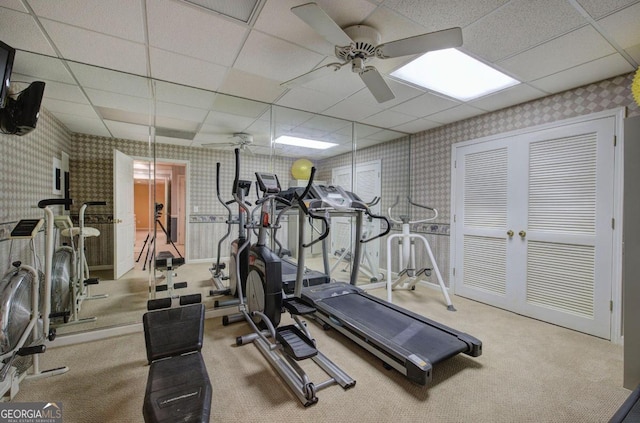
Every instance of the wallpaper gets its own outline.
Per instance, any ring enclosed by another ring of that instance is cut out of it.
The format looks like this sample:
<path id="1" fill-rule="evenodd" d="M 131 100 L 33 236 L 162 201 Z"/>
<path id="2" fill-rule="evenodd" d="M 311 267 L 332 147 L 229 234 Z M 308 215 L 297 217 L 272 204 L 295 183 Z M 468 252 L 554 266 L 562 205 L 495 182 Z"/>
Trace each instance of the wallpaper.
<path id="1" fill-rule="evenodd" d="M 216 256 L 218 238 L 226 231 L 226 212 L 216 199 L 215 186 L 216 161 L 222 164 L 221 184 L 223 192 L 229 194 L 233 178 L 234 160 L 233 152 L 157 144 L 153 152 L 146 143 L 71 133 L 43 108 L 36 131 L 21 137 L 0 134 L 0 151 L 3 169 L 0 175 L 0 271 L 4 272 L 11 261 L 23 255 L 31 262 L 28 245 L 14 245 L 10 256 L 10 242 L 6 240 L 9 231 L 20 218 L 39 217 L 43 213 L 34 207 L 39 200 L 55 196 L 52 190 L 53 178 L 52 161 L 65 151 L 70 155 L 71 195 L 75 202 L 73 213 L 77 213 L 78 204 L 91 200 L 106 200 L 109 206 L 97 209 L 88 216 L 102 230 L 100 245 L 92 249 L 94 257 L 89 257 L 91 265 L 110 265 L 112 261 L 111 221 L 113 198 L 113 148 L 140 159 L 155 154 L 158 158 L 188 162 L 190 260 L 207 260 Z M 356 163 L 382 159 L 382 211 L 386 209 L 396 195 L 409 193 L 415 201 L 435 207 L 439 210 L 440 216 L 435 224 L 413 228 L 427 235 L 445 280 L 448 272 L 450 201 L 450 162 L 451 146 L 455 143 L 623 106 L 627 108 L 627 116 L 640 116 L 640 110 L 633 100 L 630 88 L 633 74 L 628 74 L 440 127 L 411 136 L 410 148 L 406 139 L 357 150 Z M 244 152 L 241 177 L 254 180 L 253 171 L 272 171 L 278 174 L 284 187 L 288 186 L 292 159 L 254 155 Z M 320 161 L 318 179 L 330 180 L 332 167 L 352 164 L 351 154 Z M 43 242 L 40 235 L 37 241 L 38 249 Z"/>

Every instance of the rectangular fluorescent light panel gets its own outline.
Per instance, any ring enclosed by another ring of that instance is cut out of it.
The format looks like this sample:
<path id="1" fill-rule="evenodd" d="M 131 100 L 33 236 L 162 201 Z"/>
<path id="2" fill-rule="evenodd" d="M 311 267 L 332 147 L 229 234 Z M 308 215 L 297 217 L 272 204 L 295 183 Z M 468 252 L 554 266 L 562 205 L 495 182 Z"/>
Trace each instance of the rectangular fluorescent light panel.
<path id="1" fill-rule="evenodd" d="M 275 141 L 275 143 L 280 144 L 290 145 L 300 147 L 324 150 L 338 145 L 338 144 L 308 139 L 284 135 L 279 137 Z"/>
<path id="2" fill-rule="evenodd" d="M 462 101 L 469 101 L 520 83 L 520 82 L 469 56 L 455 49 L 451 48 L 426 53 L 390 74 L 393 76 L 411 83 L 446 95 Z"/>

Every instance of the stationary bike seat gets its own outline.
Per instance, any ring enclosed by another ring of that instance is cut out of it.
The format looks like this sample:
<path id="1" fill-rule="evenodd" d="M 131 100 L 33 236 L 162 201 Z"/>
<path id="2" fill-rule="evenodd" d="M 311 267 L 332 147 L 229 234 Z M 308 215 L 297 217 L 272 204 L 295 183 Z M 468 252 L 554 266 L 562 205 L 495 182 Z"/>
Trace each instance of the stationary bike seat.
<path id="1" fill-rule="evenodd" d="M 83 235 L 85 238 L 92 237 L 96 237 L 100 236 L 100 232 L 98 229 L 91 227 L 83 227 Z M 71 237 L 79 235 L 80 229 L 79 227 L 71 227 L 61 231 L 61 234 L 66 237 Z"/>

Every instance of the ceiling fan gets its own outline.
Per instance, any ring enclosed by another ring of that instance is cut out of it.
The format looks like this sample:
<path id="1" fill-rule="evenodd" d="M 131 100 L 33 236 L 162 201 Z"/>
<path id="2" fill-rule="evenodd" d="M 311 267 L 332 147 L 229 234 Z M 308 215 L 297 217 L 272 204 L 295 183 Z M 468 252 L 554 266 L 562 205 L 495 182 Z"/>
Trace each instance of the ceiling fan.
<path id="1" fill-rule="evenodd" d="M 457 27 L 410 37 L 380 44 L 381 38 L 380 34 L 375 28 L 365 25 L 354 25 L 343 29 L 316 4 L 312 2 L 291 8 L 292 12 L 328 41 L 335 45 L 335 55 L 341 62 L 330 63 L 281 84 L 285 86 L 295 86 L 303 84 L 321 76 L 328 69 L 335 71 L 350 63 L 352 72 L 357 73 L 379 103 L 386 102 L 396 97 L 382 76 L 375 67 L 364 64 L 371 58 L 385 59 L 424 53 L 429 51 L 462 46 L 462 29 Z"/>
<path id="2" fill-rule="evenodd" d="M 243 151 L 247 151 L 252 154 L 254 154 L 249 147 L 253 142 L 253 135 L 247 133 L 241 132 L 237 132 L 239 133 L 234 133 L 226 138 L 234 140 L 236 141 L 230 141 L 218 143 L 219 142 L 209 143 L 205 143 L 200 146 L 204 147 L 231 147 L 238 148 Z"/>

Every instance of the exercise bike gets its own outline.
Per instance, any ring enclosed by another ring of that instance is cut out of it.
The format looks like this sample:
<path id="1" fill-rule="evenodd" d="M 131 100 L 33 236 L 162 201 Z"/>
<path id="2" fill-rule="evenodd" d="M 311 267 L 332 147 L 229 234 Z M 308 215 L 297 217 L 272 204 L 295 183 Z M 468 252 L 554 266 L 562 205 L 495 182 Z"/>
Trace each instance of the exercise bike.
<path id="1" fill-rule="evenodd" d="M 337 383 L 345 389 L 355 386 L 355 381 L 339 368 L 318 350 L 305 323 L 300 320 L 300 316 L 315 312 L 315 309 L 297 298 L 284 299 L 282 293 L 281 264 L 279 256 L 266 247 L 267 233 L 272 227 L 271 211 L 275 209 L 276 201 L 288 205 L 288 200 L 278 197 L 273 187 L 265 184 L 263 197 L 258 199 L 255 207 L 261 209 L 261 217 L 258 224 L 259 235 L 257 244 L 251 247 L 249 239 L 238 246 L 238 255 L 248 248 L 250 257 L 249 275 L 246 282 L 247 296 L 246 302 L 243 296 L 243 285 L 238 283 L 239 311 L 251 328 L 253 333 L 236 338 L 236 345 L 253 343 L 274 368 L 304 406 L 310 406 L 318 401 L 316 392 Z M 329 379 L 318 384 L 314 384 L 299 363 L 309 358 L 329 375 Z M 239 149 L 235 149 L 236 163 L 234 186 L 234 199 L 249 217 L 252 213 L 238 193 L 239 175 Z M 287 308 L 296 324 L 279 326 L 282 307 Z M 306 196 L 311 187 L 315 169 L 312 169 L 310 181 L 302 197 Z M 237 275 L 241 272 L 239 260 L 235 263 Z M 300 286 L 302 282 L 301 276 L 296 282 L 296 286 Z M 254 229 L 254 224 L 250 223 L 247 229 Z"/>
<path id="2" fill-rule="evenodd" d="M 399 197 L 397 197 L 395 203 L 388 208 L 388 212 L 389 220 L 402 225 L 402 233 L 389 235 L 387 239 L 387 301 L 392 303 L 392 290 L 397 289 L 403 289 L 414 290 L 417 283 L 424 277 L 429 276 L 432 269 L 435 274 L 444 297 L 449 311 L 456 311 L 449 296 L 434 256 L 426 237 L 411 232 L 411 225 L 423 223 L 435 220 L 438 214 L 436 209 L 413 202 L 410 197 L 407 198 L 409 205 L 433 212 L 433 216 L 426 218 L 414 220 L 410 220 L 409 215 L 399 215 L 394 217 L 391 210 L 399 204 Z M 433 269 L 427 267 L 416 270 L 415 244 L 416 240 L 421 241 L 430 260 Z M 399 239 L 398 254 L 400 271 L 398 272 L 396 281 L 392 280 L 392 243 L 394 239 Z"/>
<path id="3" fill-rule="evenodd" d="M 90 276 L 89 268 L 86 258 L 86 251 L 85 242 L 87 237 L 97 237 L 101 234 L 98 229 L 85 226 L 85 214 L 88 207 L 93 206 L 106 206 L 106 201 L 91 201 L 85 203 L 80 207 L 78 225 L 74 227 L 69 215 L 61 215 L 53 218 L 54 225 L 62 236 L 69 239 L 69 243 L 58 247 L 53 255 L 51 300 L 52 316 L 56 325 L 65 324 L 77 324 L 94 322 L 98 319 L 94 317 L 79 318 L 83 301 L 107 298 L 108 294 L 91 295 L 89 286 L 99 284 L 99 279 Z"/>
<path id="4" fill-rule="evenodd" d="M 55 329 L 50 328 L 49 311 L 50 313 L 51 269 L 53 250 L 53 214 L 48 206 L 55 205 L 70 205 L 70 200 L 50 200 L 45 204 L 41 203 L 46 213 L 47 227 L 45 233 L 45 269 L 44 274 L 38 271 L 35 249 L 35 239 L 45 220 L 41 219 L 24 219 L 18 222 L 12 231 L 10 237 L 12 241 L 18 239 L 29 239 L 33 255 L 33 265 L 26 265 L 18 261 L 12 263 L 12 267 L 0 281 L 0 359 L 1 363 L 0 374 L 0 401 L 11 401 L 18 392 L 21 381 L 25 379 L 36 379 L 63 374 L 70 369 L 63 367 L 42 371 L 39 365 L 39 355 L 47 350 L 44 344 L 45 340 L 54 341 L 56 334 Z"/>

